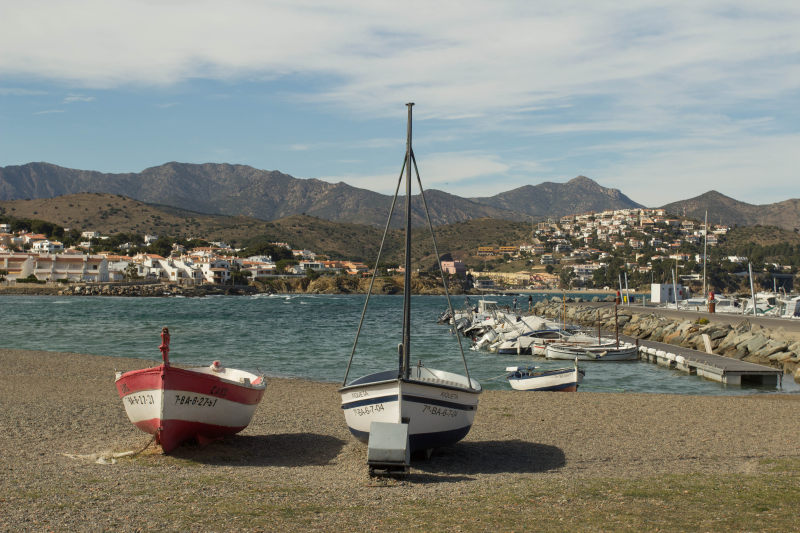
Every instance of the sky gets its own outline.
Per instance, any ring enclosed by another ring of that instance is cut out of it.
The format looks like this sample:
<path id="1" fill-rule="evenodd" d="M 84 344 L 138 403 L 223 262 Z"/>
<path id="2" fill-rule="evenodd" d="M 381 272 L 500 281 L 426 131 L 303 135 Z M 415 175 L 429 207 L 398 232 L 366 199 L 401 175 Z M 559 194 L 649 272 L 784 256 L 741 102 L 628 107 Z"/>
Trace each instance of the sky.
<path id="1" fill-rule="evenodd" d="M 487 196 L 546 181 L 563 182 L 582 174 L 651 208 L 713 190 L 755 205 L 800 197 L 800 1 L 558 1 L 338 1 L 70 0 L 0 0 L 0 167 L 44 160 L 65 167 L 108 172 L 136 172 L 171 161 L 233 163 L 389 193 L 394 190 L 405 153 L 407 102 L 414 102 L 413 146 L 424 186 L 467 197 Z"/>

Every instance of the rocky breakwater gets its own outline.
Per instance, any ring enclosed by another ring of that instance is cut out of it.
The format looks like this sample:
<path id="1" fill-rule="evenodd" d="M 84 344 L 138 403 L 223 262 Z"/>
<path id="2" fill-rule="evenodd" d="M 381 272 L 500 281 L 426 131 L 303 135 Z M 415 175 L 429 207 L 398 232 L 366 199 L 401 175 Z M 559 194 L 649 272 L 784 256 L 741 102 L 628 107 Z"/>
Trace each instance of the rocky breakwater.
<path id="1" fill-rule="evenodd" d="M 704 334 L 708 336 L 715 354 L 782 369 L 800 383 L 800 341 L 781 328 L 773 329 L 750 323 L 746 318 L 736 325 L 713 323 L 701 318 L 695 321 L 674 319 L 631 307 L 619 306 L 617 316 L 620 333 L 638 338 L 677 345 L 705 352 Z M 566 306 L 559 302 L 542 301 L 535 305 L 533 311 L 537 315 L 561 319 L 571 323 L 600 328 L 606 331 L 615 331 L 615 313 L 613 305 L 601 308 L 572 303 Z"/>
<path id="2" fill-rule="evenodd" d="M 258 292 L 257 287 L 247 286 L 233 286 L 211 285 L 185 286 L 167 283 L 130 284 L 98 283 L 70 285 L 59 291 L 58 295 L 96 296 L 160 297 L 173 296 L 200 297 L 210 295 L 231 295 L 254 294 Z"/>
<path id="3" fill-rule="evenodd" d="M 336 276 L 322 276 L 312 279 L 308 277 L 278 278 L 254 282 L 259 291 L 274 293 L 327 294 L 367 293 L 372 281 L 371 277 L 356 277 L 348 275 L 338 275 Z M 444 295 L 444 290 L 440 280 L 434 275 L 420 275 L 414 274 L 412 278 L 412 293 L 426 295 Z M 403 276 L 382 276 L 376 278 L 372 288 L 373 294 L 401 294 L 403 290 Z M 454 295 L 468 293 L 463 280 L 450 280 L 448 287 L 449 292 Z"/>

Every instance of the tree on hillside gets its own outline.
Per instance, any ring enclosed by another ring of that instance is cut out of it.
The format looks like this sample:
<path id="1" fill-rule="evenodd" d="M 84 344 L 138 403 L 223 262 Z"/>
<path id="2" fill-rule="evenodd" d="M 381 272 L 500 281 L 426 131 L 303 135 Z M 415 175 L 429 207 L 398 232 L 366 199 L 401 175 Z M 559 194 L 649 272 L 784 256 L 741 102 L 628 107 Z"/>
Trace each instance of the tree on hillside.
<path id="1" fill-rule="evenodd" d="M 576 276 L 572 267 L 562 267 L 559 277 L 560 285 L 561 289 L 567 289 L 571 287 L 572 283 Z"/>
<path id="2" fill-rule="evenodd" d="M 162 236 L 152 243 L 145 249 L 147 253 L 152 254 L 157 254 L 163 257 L 167 257 L 171 254 L 172 250 L 173 239 L 165 236 Z"/>
<path id="3" fill-rule="evenodd" d="M 272 244 L 265 236 L 261 236 L 248 241 L 242 251 L 237 254 L 241 257 L 262 256 L 270 256 L 276 263 L 283 259 L 293 259 L 292 251 L 285 247 Z"/>
<path id="4" fill-rule="evenodd" d="M 125 267 L 124 273 L 125 279 L 130 280 L 139 279 L 138 271 L 136 263 L 131 262 Z"/>
<path id="5" fill-rule="evenodd" d="M 276 262 L 276 272 L 280 274 L 285 273 L 289 266 L 293 266 L 299 264 L 297 260 L 291 259 L 281 259 Z"/>

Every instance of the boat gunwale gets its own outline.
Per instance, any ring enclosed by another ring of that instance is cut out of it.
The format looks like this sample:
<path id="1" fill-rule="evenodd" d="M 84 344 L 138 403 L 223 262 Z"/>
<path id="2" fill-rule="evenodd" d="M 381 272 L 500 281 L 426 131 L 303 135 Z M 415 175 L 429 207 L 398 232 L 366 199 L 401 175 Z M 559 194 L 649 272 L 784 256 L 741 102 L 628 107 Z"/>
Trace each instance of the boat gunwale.
<path id="1" fill-rule="evenodd" d="M 185 373 L 190 372 L 193 376 L 201 376 L 206 377 L 212 380 L 220 381 L 227 384 L 243 388 L 255 390 L 265 390 L 267 386 L 267 382 L 265 376 L 252 373 L 244 370 L 230 368 L 234 370 L 253 376 L 258 379 L 262 379 L 260 383 L 254 383 L 252 380 L 248 383 L 233 380 L 214 374 L 199 371 L 194 369 L 202 369 L 207 367 L 200 366 L 189 368 L 183 368 L 171 365 L 165 366 L 163 363 L 156 366 L 132 370 L 120 373 L 119 377 L 115 379 L 115 384 L 127 376 L 137 373 L 154 372 L 170 372 L 179 371 L 179 373 Z M 160 389 L 164 390 L 163 383 Z"/>
<path id="2" fill-rule="evenodd" d="M 447 384 L 409 378 L 409 379 L 398 377 L 394 378 L 371 382 L 353 383 L 340 387 L 337 392 L 345 392 L 352 390 L 369 386 L 385 385 L 391 383 L 399 383 L 399 382 L 429 386 L 444 389 L 470 393 L 479 394 L 483 393 L 483 388 L 477 380 L 471 380 L 477 382 L 478 388 L 474 388 L 465 386 L 449 385 Z"/>

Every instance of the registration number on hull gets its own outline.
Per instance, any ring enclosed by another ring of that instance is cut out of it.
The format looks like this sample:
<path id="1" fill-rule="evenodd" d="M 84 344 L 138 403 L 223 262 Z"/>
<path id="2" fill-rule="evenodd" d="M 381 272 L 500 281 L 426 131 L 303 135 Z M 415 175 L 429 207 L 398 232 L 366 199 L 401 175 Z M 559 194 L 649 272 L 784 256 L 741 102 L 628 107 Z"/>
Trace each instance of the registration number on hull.
<path id="1" fill-rule="evenodd" d="M 365 406 L 352 408 L 352 411 L 358 416 L 362 416 L 383 412 L 385 409 L 382 403 L 367 405 Z"/>
<path id="2" fill-rule="evenodd" d="M 450 417 L 457 417 L 457 410 L 455 409 L 434 406 L 427 404 L 423 405 L 422 413 L 426 413 L 437 416 Z"/>
<path id="3" fill-rule="evenodd" d="M 182 395 L 175 394 L 175 405 L 183 405 L 201 407 L 214 407 L 219 399 L 216 398 L 211 398 L 202 396 Z"/>

